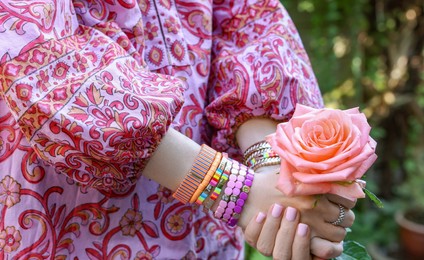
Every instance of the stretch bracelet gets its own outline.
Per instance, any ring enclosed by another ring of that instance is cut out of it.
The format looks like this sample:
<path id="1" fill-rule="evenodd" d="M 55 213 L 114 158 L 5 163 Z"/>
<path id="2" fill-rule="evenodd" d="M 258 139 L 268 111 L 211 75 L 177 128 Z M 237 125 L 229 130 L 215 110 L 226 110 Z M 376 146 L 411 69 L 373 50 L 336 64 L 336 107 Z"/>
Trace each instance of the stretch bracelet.
<path id="1" fill-rule="evenodd" d="M 183 203 L 188 203 L 195 192 L 204 179 L 206 174 L 210 168 L 214 160 L 217 153 L 215 150 L 205 145 L 201 145 L 201 150 L 195 160 L 189 172 L 181 183 L 177 189 L 173 194 L 173 197 Z"/>
<path id="2" fill-rule="evenodd" d="M 222 154 L 218 152 L 216 155 L 212 164 L 205 176 L 203 180 L 194 193 L 191 198 L 189 202 L 193 204 L 202 193 L 206 187 L 209 183 L 215 172 L 218 167 L 219 163 L 220 163 L 222 158 Z"/>
<path id="3" fill-rule="evenodd" d="M 254 177 L 254 172 L 252 169 L 248 169 L 241 191 L 236 201 L 235 206 L 233 210 L 233 213 L 227 224 L 229 225 L 227 226 L 235 226 L 240 218 L 243 207 L 248 197 L 248 195 L 252 186 Z"/>
<path id="4" fill-rule="evenodd" d="M 221 219 L 225 222 L 229 221 L 233 213 L 236 204 L 235 204 L 237 200 L 243 186 L 243 182 L 245 179 L 247 168 L 243 165 L 242 167 L 237 161 L 232 161 L 231 175 L 230 175 L 222 196 L 214 215 L 217 218 Z"/>
<path id="5" fill-rule="evenodd" d="M 224 171 L 221 176 L 218 183 L 211 194 L 206 200 L 204 204 L 203 202 L 204 211 L 206 211 L 210 209 L 216 201 L 216 199 L 220 196 L 223 189 L 228 180 L 229 175 L 230 176 L 232 164 L 232 160 L 227 158 L 225 158 L 227 161 L 225 165 Z"/>
<path id="6" fill-rule="evenodd" d="M 227 223 L 228 226 L 235 226 L 240 218 L 243 207 L 248 197 L 249 192 L 253 182 L 254 177 L 254 173 L 252 169 L 248 169 L 246 166 L 238 164 L 234 164 L 231 170 L 231 174 L 228 181 L 222 196 L 214 215 L 216 217 Z"/>
<path id="7" fill-rule="evenodd" d="M 216 169 L 212 177 L 208 183 L 206 187 L 201 194 L 196 200 L 196 204 L 200 205 L 204 204 L 211 193 L 213 188 L 216 187 L 220 179 L 225 167 L 227 161 L 225 158 L 225 154 L 222 154 L 221 160 L 219 165 Z"/>

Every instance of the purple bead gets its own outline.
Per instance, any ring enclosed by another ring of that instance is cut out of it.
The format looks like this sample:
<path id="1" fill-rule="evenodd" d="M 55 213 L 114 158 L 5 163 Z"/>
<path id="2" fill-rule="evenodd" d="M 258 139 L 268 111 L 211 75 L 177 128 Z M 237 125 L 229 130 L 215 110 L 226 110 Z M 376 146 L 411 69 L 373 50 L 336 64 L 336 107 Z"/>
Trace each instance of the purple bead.
<path id="1" fill-rule="evenodd" d="M 241 206 L 243 206 L 245 202 L 246 201 L 242 199 L 238 199 L 236 203 L 236 205 Z"/>
<path id="2" fill-rule="evenodd" d="M 235 202 L 231 201 L 229 203 L 228 201 L 227 207 L 232 209 L 236 206 Z"/>
<path id="3" fill-rule="evenodd" d="M 245 179 L 244 185 L 251 187 L 252 185 L 252 180 L 248 180 L 250 179 L 246 180 Z"/>
<path id="4" fill-rule="evenodd" d="M 239 196 L 240 199 L 247 200 L 248 196 L 248 194 L 244 192 L 241 192 Z"/>
<path id="5" fill-rule="evenodd" d="M 235 212 L 240 214 L 242 211 L 242 207 L 238 206 L 237 205 L 234 209 L 234 213 Z"/>
<path id="6" fill-rule="evenodd" d="M 232 227 L 236 225 L 238 220 L 233 218 L 229 220 L 227 224 Z"/>
<path id="7" fill-rule="evenodd" d="M 253 182 L 254 176 L 253 174 L 248 174 L 247 176 L 246 174 L 246 179 L 252 180 Z"/>
<path id="8" fill-rule="evenodd" d="M 236 196 L 240 194 L 241 190 L 238 188 L 234 188 L 232 192 L 232 194 Z"/>

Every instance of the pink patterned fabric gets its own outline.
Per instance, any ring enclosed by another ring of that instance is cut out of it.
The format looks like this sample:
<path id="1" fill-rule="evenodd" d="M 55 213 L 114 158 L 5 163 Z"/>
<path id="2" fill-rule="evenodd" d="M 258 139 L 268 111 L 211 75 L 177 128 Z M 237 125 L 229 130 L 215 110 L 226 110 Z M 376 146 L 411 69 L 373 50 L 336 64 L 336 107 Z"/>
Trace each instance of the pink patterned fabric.
<path id="1" fill-rule="evenodd" d="M 234 132 L 240 124 L 251 117 L 268 117 L 278 120 L 290 118 L 296 102 L 316 107 L 322 107 L 322 100 L 309 62 L 293 23 L 277 0 L 251 1 L 223 1 L 153 0 L 71 0 L 19 1 L 7 0 L 0 3 L 0 259 L 183 259 L 239 259 L 243 257 L 240 231 L 229 228 L 195 207 L 174 201 L 169 190 L 141 176 L 143 168 L 168 128 L 173 127 L 199 143 L 205 142 L 236 157 L 240 154 L 234 140 Z"/>

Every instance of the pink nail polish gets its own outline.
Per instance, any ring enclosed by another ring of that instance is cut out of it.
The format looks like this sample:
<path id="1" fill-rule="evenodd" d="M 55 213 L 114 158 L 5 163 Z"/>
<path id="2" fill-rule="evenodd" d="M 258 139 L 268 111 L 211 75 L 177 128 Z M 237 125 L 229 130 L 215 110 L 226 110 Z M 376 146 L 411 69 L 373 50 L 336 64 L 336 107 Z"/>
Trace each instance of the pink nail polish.
<path id="1" fill-rule="evenodd" d="M 280 217 L 280 216 L 282 212 L 283 208 L 282 206 L 278 204 L 274 204 L 271 214 L 272 216 L 276 218 L 279 217 Z"/>
<path id="2" fill-rule="evenodd" d="M 302 236 L 300 237 L 305 237 L 308 231 L 308 225 L 307 225 L 303 223 L 299 223 L 297 229 L 297 235 Z"/>
<path id="3" fill-rule="evenodd" d="M 262 223 L 264 220 L 266 216 L 264 213 L 260 212 L 259 212 L 255 220 L 256 220 L 257 223 Z"/>
<path id="4" fill-rule="evenodd" d="M 295 208 L 289 207 L 286 209 L 286 213 L 285 216 L 288 221 L 294 221 L 296 218 L 297 212 Z"/>

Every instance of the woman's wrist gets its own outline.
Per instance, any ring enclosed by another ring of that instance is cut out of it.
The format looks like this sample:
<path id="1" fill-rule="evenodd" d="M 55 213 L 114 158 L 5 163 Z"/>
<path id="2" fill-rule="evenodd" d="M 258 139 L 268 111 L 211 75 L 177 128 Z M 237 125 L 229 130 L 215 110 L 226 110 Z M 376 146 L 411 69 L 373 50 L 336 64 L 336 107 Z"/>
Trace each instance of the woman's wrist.
<path id="1" fill-rule="evenodd" d="M 279 122 L 273 120 L 269 118 L 253 118 L 241 124 L 238 129 L 236 135 L 237 142 L 243 154 L 250 146 L 258 142 L 264 141 L 266 136 L 270 134 L 275 133 L 277 126 Z"/>

